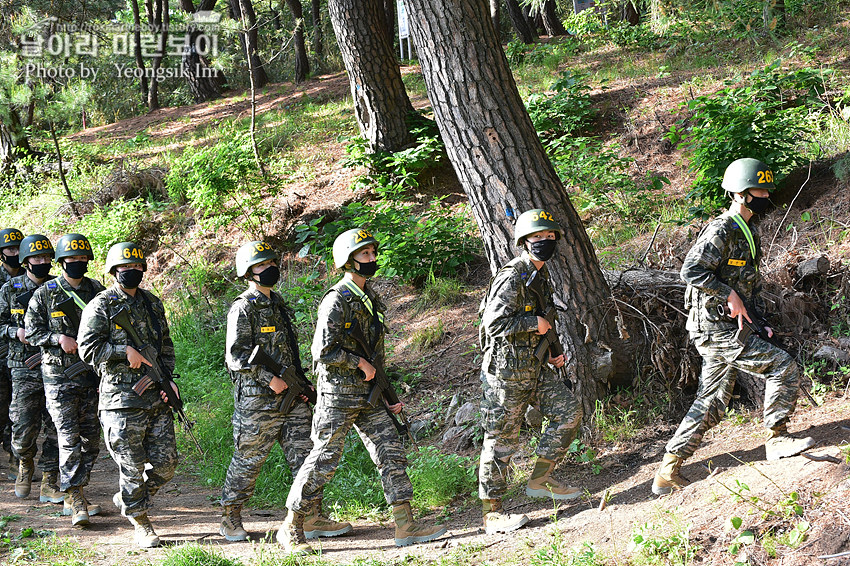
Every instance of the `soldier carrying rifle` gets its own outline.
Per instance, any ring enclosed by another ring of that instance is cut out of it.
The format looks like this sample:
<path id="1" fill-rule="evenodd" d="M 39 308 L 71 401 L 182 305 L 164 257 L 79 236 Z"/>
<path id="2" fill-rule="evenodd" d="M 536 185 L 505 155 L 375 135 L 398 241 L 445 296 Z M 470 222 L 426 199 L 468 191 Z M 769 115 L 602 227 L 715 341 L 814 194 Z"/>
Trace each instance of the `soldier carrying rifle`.
<path id="1" fill-rule="evenodd" d="M 12 398 L 12 386 L 11 377 L 7 363 L 7 359 L 10 338 L 4 334 L 0 338 L 0 437 L 2 437 L 2 447 L 9 455 L 9 467 L 8 478 L 13 481 L 16 477 L 18 465 L 11 446 L 11 422 L 9 418 L 9 409 Z M 24 237 L 21 231 L 13 228 L 0 229 L 0 288 L 12 278 L 21 274 L 22 270 L 19 259 L 19 246 Z"/>

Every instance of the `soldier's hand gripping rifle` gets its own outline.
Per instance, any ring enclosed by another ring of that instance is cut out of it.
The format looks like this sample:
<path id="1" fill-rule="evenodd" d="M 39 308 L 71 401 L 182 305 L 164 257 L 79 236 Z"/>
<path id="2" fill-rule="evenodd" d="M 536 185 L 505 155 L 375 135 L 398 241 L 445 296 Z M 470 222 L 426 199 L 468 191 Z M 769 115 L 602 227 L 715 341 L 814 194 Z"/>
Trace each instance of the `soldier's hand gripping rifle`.
<path id="1" fill-rule="evenodd" d="M 410 430 L 408 421 L 403 410 L 396 415 L 389 410 L 389 406 L 399 404 L 400 401 L 384 369 L 382 361 L 378 361 L 373 350 L 368 344 L 358 321 L 355 320 L 348 329 L 348 333 L 360 347 L 361 351 L 357 352 L 346 351 L 367 360 L 376 370 L 371 391 L 367 401 L 371 407 L 377 407 L 379 402 L 385 401 L 384 405 L 387 413 L 401 437 L 407 437 L 414 446 L 418 446 Z"/>
<path id="2" fill-rule="evenodd" d="M 18 295 L 15 300 L 26 312 L 29 302 L 35 292 L 31 290 L 29 291 Z M 41 351 L 24 360 L 24 364 L 29 370 L 33 370 L 41 364 Z"/>
<path id="3" fill-rule="evenodd" d="M 72 297 L 67 297 L 66 300 L 56 304 L 57 309 L 62 312 L 69 322 L 71 327 L 75 329 L 79 329 L 80 321 L 80 317 L 77 312 L 77 305 Z M 81 360 L 69 366 L 63 370 L 63 375 L 68 379 L 74 379 L 78 376 L 87 372 L 93 372 L 92 368 Z"/>
<path id="4" fill-rule="evenodd" d="M 176 392 L 176 386 L 173 381 L 172 376 L 160 363 L 159 356 L 154 347 L 143 342 L 130 321 L 127 307 L 121 307 L 112 317 L 113 323 L 125 330 L 133 346 L 150 364 L 147 369 L 147 374 L 143 377 L 133 386 L 133 390 L 140 396 L 152 385 L 156 386 L 165 396 L 165 403 L 177 413 L 178 420 L 203 457 L 204 452 L 192 431 L 194 423 L 188 420 L 183 409 L 184 405 L 182 400 Z"/>
<path id="5" fill-rule="evenodd" d="M 550 357 L 556 358 L 565 354 L 559 336 L 555 330 L 556 308 L 551 306 L 543 312 L 542 307 L 548 302 L 543 295 L 540 284 L 536 282 L 538 271 L 535 271 L 526 282 L 526 286 L 537 298 L 540 308 L 536 314 L 547 320 L 550 326 L 549 330 L 543 335 L 534 352 L 535 357 L 542 363 L 548 363 Z M 557 373 L 568 387 L 573 386 L 564 373 L 564 365 L 556 369 Z"/>
<path id="6" fill-rule="evenodd" d="M 285 368 L 266 353 L 260 345 L 256 345 L 252 351 L 248 360 L 249 364 L 261 366 L 284 381 L 287 385 L 286 393 L 281 406 L 281 411 L 284 415 L 288 414 L 295 400 L 302 396 L 306 397 L 309 403 L 315 405 L 317 401 L 317 394 L 311 383 L 299 376 L 294 364 Z"/>

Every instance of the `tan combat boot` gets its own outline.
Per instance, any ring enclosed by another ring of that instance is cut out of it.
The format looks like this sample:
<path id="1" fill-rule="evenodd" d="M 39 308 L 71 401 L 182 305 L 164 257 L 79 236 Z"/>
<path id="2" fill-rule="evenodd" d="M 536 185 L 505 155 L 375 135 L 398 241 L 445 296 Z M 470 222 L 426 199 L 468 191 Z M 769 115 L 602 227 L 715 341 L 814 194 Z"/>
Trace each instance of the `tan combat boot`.
<path id="1" fill-rule="evenodd" d="M 21 459 L 19 462 L 17 477 L 15 481 L 15 495 L 19 498 L 25 498 L 29 496 L 31 489 L 32 478 L 34 471 L 34 465 L 32 459 Z"/>
<path id="2" fill-rule="evenodd" d="M 560 500 L 570 500 L 581 496 L 582 492 L 580 489 L 564 485 L 550 476 L 555 467 L 555 462 L 542 458 L 538 458 L 526 488 L 526 495 L 530 497 L 536 497 Z"/>
<path id="3" fill-rule="evenodd" d="M 9 452 L 9 460 L 8 458 L 9 466 L 9 470 L 7 474 L 7 479 L 11 481 L 16 481 L 17 477 L 17 471 L 19 466 L 19 462 L 12 452 Z"/>
<path id="4" fill-rule="evenodd" d="M 86 504 L 89 517 L 99 515 L 102 509 L 99 504 L 93 504 L 87 497 L 84 492 L 83 486 L 80 486 L 80 492 L 82 497 Z"/>
<path id="5" fill-rule="evenodd" d="M 62 514 L 65 516 L 72 516 L 71 521 L 73 526 L 86 526 L 90 524 L 90 518 L 85 500 L 80 487 L 71 487 L 66 492 Z"/>
<path id="6" fill-rule="evenodd" d="M 652 487 L 652 492 L 657 495 L 665 495 L 671 493 L 673 490 L 680 489 L 690 484 L 690 482 L 680 474 L 680 468 L 684 460 L 674 454 L 666 453 L 660 466 L 655 475 Z"/>
<path id="7" fill-rule="evenodd" d="M 793 456 L 797 455 L 815 445 L 814 438 L 808 437 L 799 438 L 791 434 L 787 431 L 787 425 L 781 425 L 771 429 L 773 435 L 767 441 L 765 445 L 767 460 L 771 461 Z"/>
<path id="8" fill-rule="evenodd" d="M 219 534 L 229 541 L 244 541 L 250 539 L 247 531 L 243 528 L 241 516 L 241 505 L 224 505 Z"/>
<path id="9" fill-rule="evenodd" d="M 304 524 L 305 515 L 297 511 L 289 510 L 286 518 L 279 528 L 276 537 L 277 542 L 290 554 L 299 556 L 315 554 L 314 550 L 306 541 L 303 528 Z"/>
<path id="10" fill-rule="evenodd" d="M 351 524 L 347 522 L 337 522 L 332 520 L 323 514 L 322 509 L 322 499 L 319 499 L 311 511 L 305 517 L 303 528 L 306 539 L 312 539 L 320 537 L 333 537 L 345 534 L 352 530 Z"/>
<path id="11" fill-rule="evenodd" d="M 502 503 L 501 499 L 482 499 L 483 522 L 486 534 L 506 533 L 514 531 L 520 528 L 529 522 L 529 518 L 524 514 L 507 514 L 503 513 Z"/>
<path id="12" fill-rule="evenodd" d="M 137 545 L 141 548 L 153 548 L 159 546 L 160 540 L 155 532 L 151 523 L 146 513 L 133 517 L 128 517 L 129 521 L 134 527 L 134 539 Z"/>
<path id="13" fill-rule="evenodd" d="M 424 526 L 416 523 L 409 502 L 405 502 L 393 505 L 393 514 L 396 526 L 395 533 L 395 545 L 400 547 L 405 546 L 420 542 L 427 542 L 438 538 L 446 533 L 446 528 L 438 525 L 430 526 Z"/>
<path id="14" fill-rule="evenodd" d="M 58 472 L 54 471 L 52 472 L 45 472 L 42 477 L 39 501 L 43 503 L 54 503 L 58 504 L 63 503 L 66 494 L 58 489 Z"/>

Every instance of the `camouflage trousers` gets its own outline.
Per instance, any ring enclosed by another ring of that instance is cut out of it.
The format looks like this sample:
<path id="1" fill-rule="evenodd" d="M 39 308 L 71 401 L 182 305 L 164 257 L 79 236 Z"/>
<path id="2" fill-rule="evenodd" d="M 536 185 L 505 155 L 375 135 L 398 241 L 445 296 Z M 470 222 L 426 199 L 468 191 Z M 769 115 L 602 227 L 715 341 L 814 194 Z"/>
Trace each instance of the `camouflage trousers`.
<path id="1" fill-rule="evenodd" d="M 10 371 L 6 364 L 6 359 L 0 360 L 0 440 L 2 440 L 2 446 L 5 451 L 10 453 L 12 452 L 11 443 L 11 421 L 9 417 L 9 413 L 12 397 L 12 384 Z"/>
<path id="2" fill-rule="evenodd" d="M 129 408 L 100 411 L 100 418 L 107 447 L 119 470 L 119 485 L 122 515 L 130 518 L 146 513 L 156 492 L 172 478 L 177 464 L 177 455 L 173 416 L 170 408 L 163 403 L 149 409 Z"/>
<path id="3" fill-rule="evenodd" d="M 88 484 L 91 471 L 99 453 L 100 427 L 97 415 L 98 396 L 96 386 L 88 386 L 72 381 L 61 383 L 48 383 L 44 384 L 47 408 L 56 427 L 58 440 L 60 481 L 59 486 L 60 491 L 66 491 L 71 487 L 80 487 Z"/>
<path id="4" fill-rule="evenodd" d="M 235 450 L 228 469 L 221 497 L 221 505 L 241 505 L 253 495 L 257 478 L 263 465 L 275 443 L 279 442 L 294 478 L 313 446 L 310 438 L 312 414 L 307 403 L 296 402 L 288 414 L 284 415 L 278 411 L 244 411 L 237 407 L 232 418 Z"/>
<path id="5" fill-rule="evenodd" d="M 374 408 L 367 405 L 364 397 L 362 407 L 333 407 L 333 397 L 320 395 L 314 413 L 311 436 L 313 447 L 295 478 L 287 500 L 287 507 L 292 510 L 307 513 L 322 495 L 323 488 L 333 477 L 342 454 L 346 436 L 353 426 L 356 430 L 379 472 L 386 501 L 391 505 L 412 500 L 413 489 L 406 471 L 407 461 L 402 444 L 390 418 L 381 404 Z"/>
<path id="6" fill-rule="evenodd" d="M 503 497 L 507 489 L 507 475 L 509 463 L 519 446 L 519 434 L 528 405 L 536 397 L 539 401 L 545 428 L 537 446 L 536 453 L 538 457 L 560 462 L 576 435 L 582 416 L 581 405 L 571 390 L 547 363 L 539 370 L 495 369 L 496 373 L 481 371 L 482 391 L 481 412 L 484 437 L 479 470 L 479 498 L 484 499 L 498 499 Z"/>
<path id="7" fill-rule="evenodd" d="M 44 387 L 40 371 L 14 367 L 11 368 L 12 379 L 12 399 L 9 411 L 9 415 L 12 422 L 12 447 L 16 458 L 27 460 L 34 459 L 37 452 L 37 440 L 42 427 L 45 435 L 38 464 L 39 469 L 45 472 L 56 472 L 59 468 L 59 455 L 56 429 L 46 407 Z"/>
<path id="8" fill-rule="evenodd" d="M 735 330 L 698 335 L 694 337 L 696 347 L 703 359 L 703 365 L 697 397 L 673 437 L 666 446 L 666 451 L 684 459 L 693 455 L 707 430 L 719 423 L 724 415 L 732 394 L 738 371 L 766 379 L 766 384 L 763 416 L 765 427 L 772 428 L 786 424 L 794 410 L 799 390 L 800 372 L 798 365 L 788 353 L 753 334 L 744 348 L 734 340 Z"/>

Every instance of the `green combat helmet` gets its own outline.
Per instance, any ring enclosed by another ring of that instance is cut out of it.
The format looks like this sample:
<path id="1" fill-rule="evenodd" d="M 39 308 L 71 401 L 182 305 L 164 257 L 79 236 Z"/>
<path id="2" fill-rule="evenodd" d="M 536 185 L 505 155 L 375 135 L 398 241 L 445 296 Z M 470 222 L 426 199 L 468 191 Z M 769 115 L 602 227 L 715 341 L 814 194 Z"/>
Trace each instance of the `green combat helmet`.
<path id="1" fill-rule="evenodd" d="M 109 250 L 106 259 L 104 268 L 106 273 L 114 274 L 115 268 L 119 266 L 138 263 L 142 264 L 143 268 L 143 272 L 147 270 L 147 264 L 144 253 L 141 248 L 132 242 L 122 242 L 113 245 Z"/>
<path id="2" fill-rule="evenodd" d="M 0 250 L 11 247 L 18 247 L 24 238 L 23 234 L 20 230 L 12 228 L 7 228 L 0 231 Z"/>
<path id="3" fill-rule="evenodd" d="M 379 244 L 372 234 L 365 229 L 355 228 L 342 233 L 334 241 L 332 253 L 335 267 L 342 270 L 348 262 L 352 254 L 369 245 L 374 245 L 377 251 Z"/>
<path id="4" fill-rule="evenodd" d="M 95 258 L 90 244 L 87 238 L 81 234 L 71 233 L 63 236 L 56 242 L 56 252 L 54 258 L 57 262 L 63 258 L 77 256 L 84 256 L 91 260 Z"/>
<path id="5" fill-rule="evenodd" d="M 521 214 L 517 220 L 514 229 L 514 239 L 516 247 L 521 245 L 525 237 L 540 231 L 551 230 L 556 233 L 556 241 L 562 237 L 562 230 L 560 226 L 554 219 L 553 215 L 544 209 L 532 209 Z"/>
<path id="6" fill-rule="evenodd" d="M 253 266 L 271 259 L 277 260 L 279 256 L 272 248 L 269 244 L 261 241 L 251 241 L 241 246 L 237 251 L 235 260 L 237 277 L 245 277 L 249 269 Z"/>
<path id="7" fill-rule="evenodd" d="M 19 262 L 23 265 L 28 258 L 46 254 L 52 258 L 54 255 L 54 249 L 50 241 L 46 236 L 38 234 L 32 234 L 21 240 L 19 250 Z"/>
<path id="8" fill-rule="evenodd" d="M 774 175 L 772 171 L 766 164 L 759 160 L 752 158 L 742 158 L 734 161 L 725 170 L 721 188 L 730 193 L 740 193 L 751 188 L 762 188 L 770 191 L 775 189 L 774 179 Z"/>

